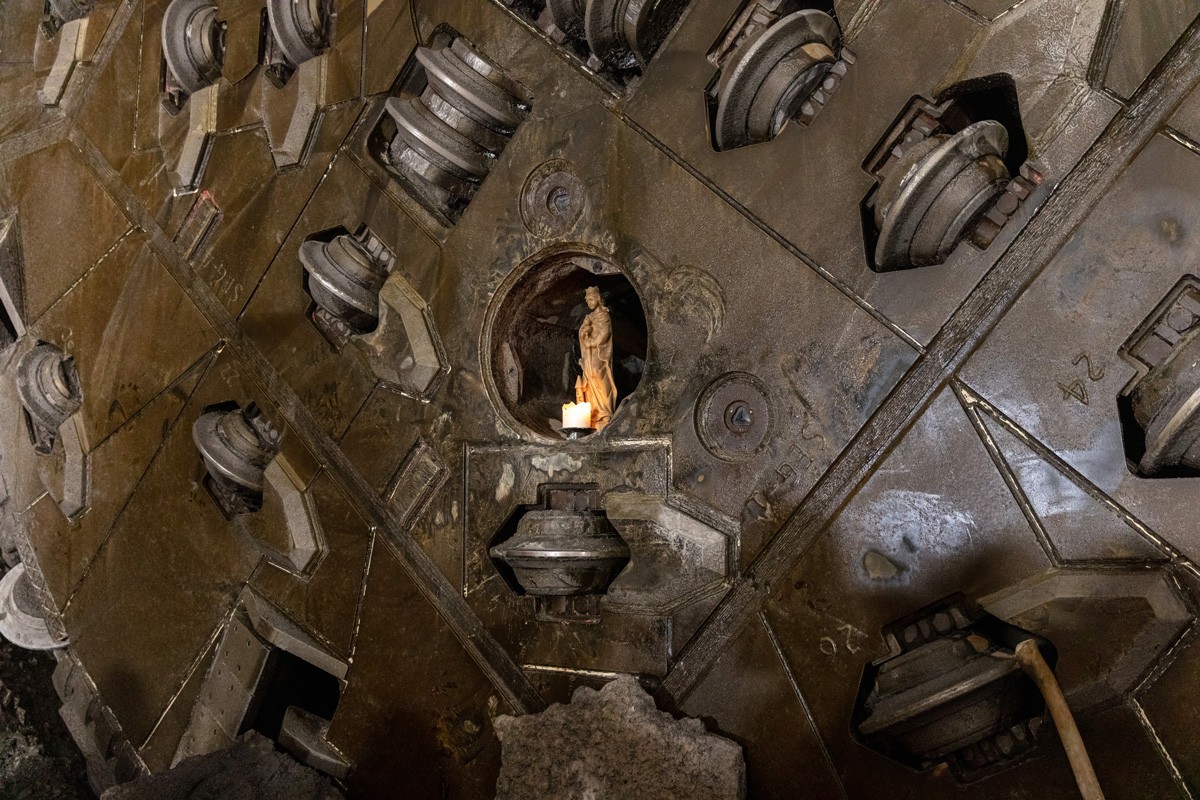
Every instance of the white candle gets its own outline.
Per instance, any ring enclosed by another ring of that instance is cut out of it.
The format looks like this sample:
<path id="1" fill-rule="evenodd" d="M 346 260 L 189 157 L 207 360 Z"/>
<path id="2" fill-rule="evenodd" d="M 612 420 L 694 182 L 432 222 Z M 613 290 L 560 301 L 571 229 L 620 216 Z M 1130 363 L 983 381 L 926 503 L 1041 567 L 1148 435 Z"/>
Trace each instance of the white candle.
<path id="1" fill-rule="evenodd" d="M 568 428 L 587 429 L 592 427 L 591 420 L 591 407 L 589 402 L 577 403 L 567 403 L 562 406 L 562 424 L 564 428 Z"/>

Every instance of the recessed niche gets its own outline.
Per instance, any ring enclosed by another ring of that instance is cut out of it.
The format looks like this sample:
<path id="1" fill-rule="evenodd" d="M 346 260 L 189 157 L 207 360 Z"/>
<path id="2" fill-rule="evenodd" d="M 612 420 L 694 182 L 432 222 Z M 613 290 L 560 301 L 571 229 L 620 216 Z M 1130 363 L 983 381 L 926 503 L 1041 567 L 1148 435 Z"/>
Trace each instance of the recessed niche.
<path id="1" fill-rule="evenodd" d="M 275 646 L 269 651 L 266 667 L 254 689 L 253 700 L 240 729 L 239 734 L 254 730 L 275 741 L 279 741 L 289 709 L 296 708 L 327 722 L 332 720 L 340 699 L 341 686 L 337 677 L 296 655 Z"/>
<path id="2" fill-rule="evenodd" d="M 613 420 L 620 416 L 622 403 L 637 388 L 645 369 L 648 343 L 645 313 L 635 287 L 616 265 L 604 257 L 577 251 L 561 251 L 537 259 L 516 270 L 499 290 L 489 312 L 484 349 L 493 394 L 520 427 L 543 436 L 559 438 L 563 404 L 576 401 L 575 382 L 580 373 L 579 328 L 590 311 L 584 291 L 596 286 L 610 315 L 612 330 L 612 370 L 616 391 Z"/>
<path id="3" fill-rule="evenodd" d="M 394 253 L 364 224 L 353 233 L 341 226 L 313 233 L 301 244 L 299 256 L 304 291 L 311 300 L 305 315 L 334 348 L 340 350 L 352 337 L 371 333 L 376 329 L 379 319 L 379 292 L 395 262 Z"/>
<path id="4" fill-rule="evenodd" d="M 450 227 L 457 222 L 496 161 L 532 108 L 532 95 L 485 52 L 447 25 L 440 25 L 424 45 L 416 48 L 404 66 L 365 145 L 368 153 L 404 188 L 405 192 L 443 226 Z"/>
<path id="5" fill-rule="evenodd" d="M 78 370 L 72 357 L 53 344 L 41 340 L 18 361 L 16 380 L 26 430 L 36 452 L 45 456 L 52 452 L 60 427 L 82 407 L 82 390 Z"/>
<path id="6" fill-rule="evenodd" d="M 595 75 L 622 89 L 634 85 L 679 22 L 691 0 L 500 0 L 502 5 L 538 28 L 575 60 Z"/>
<path id="7" fill-rule="evenodd" d="M 348 665 L 261 596 L 245 588 L 231 618 L 226 623 L 211 664 L 191 711 L 191 718 L 176 751 L 176 761 L 225 749 L 250 730 L 259 732 L 306 765 L 343 781 L 351 768 L 345 757 L 327 741 L 328 731 L 338 707 Z"/>
<path id="8" fill-rule="evenodd" d="M 279 451 L 281 435 L 253 402 L 244 409 L 235 401 L 227 401 L 206 406 L 192 428 L 193 441 L 201 457 L 202 478 L 200 482 L 228 521 L 240 515 L 256 513 L 262 507 L 266 468 Z"/>
<path id="9" fill-rule="evenodd" d="M 564 622 L 599 622 L 600 598 L 630 561 L 629 547 L 614 528 L 603 508 L 601 491 L 596 484 L 545 484 L 538 487 L 538 504 L 517 506 L 486 546 L 492 564 L 514 594 L 535 599 L 535 612 L 538 620 Z"/>
<path id="10" fill-rule="evenodd" d="M 1138 373 L 1121 392 L 1117 402 L 1127 464 L 1132 473 L 1143 478 L 1200 478 L 1200 280 L 1188 274 L 1182 278 L 1119 350 L 1121 357 L 1134 366 Z M 1089 378 L 1096 380 L 1089 363 Z"/>
<path id="11" fill-rule="evenodd" d="M 833 3 L 828 0 L 748 0 L 709 51 L 708 60 L 719 69 L 706 88 L 707 121 L 710 144 L 717 152 L 771 141 L 792 121 L 809 126 L 840 85 L 855 57 L 843 44 L 841 30 Z"/>
<path id="12" fill-rule="evenodd" d="M 866 256 L 870 268 L 880 273 L 943 264 L 964 241 L 980 251 L 986 250 L 1044 177 L 1031 161 L 1013 77 L 1001 73 L 955 84 L 932 101 L 915 95 L 862 165 L 877 181 L 860 204 Z"/>

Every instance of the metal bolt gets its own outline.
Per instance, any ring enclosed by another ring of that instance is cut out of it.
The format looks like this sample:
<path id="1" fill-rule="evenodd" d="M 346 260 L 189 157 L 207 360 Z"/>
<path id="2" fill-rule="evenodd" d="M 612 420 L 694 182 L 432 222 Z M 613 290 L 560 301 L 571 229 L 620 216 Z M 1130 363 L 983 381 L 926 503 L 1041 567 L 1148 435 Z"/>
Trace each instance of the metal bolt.
<path id="1" fill-rule="evenodd" d="M 570 209 L 571 201 L 570 192 L 564 187 L 559 186 L 553 189 L 549 194 L 547 201 L 547 206 L 550 211 L 557 215 L 564 215 L 568 213 Z"/>
<path id="2" fill-rule="evenodd" d="M 999 196 L 996 202 L 996 209 L 1006 216 L 1013 214 L 1017 210 L 1020 200 L 1017 196 L 1009 192 L 1005 192 Z"/>
<path id="3" fill-rule="evenodd" d="M 753 413 L 748 403 L 744 401 L 736 401 L 727 407 L 725 414 L 725 424 L 730 431 L 737 434 L 745 433 L 751 427 L 753 420 Z"/>
<path id="4" fill-rule="evenodd" d="M 1180 306 L 1176 306 L 1170 310 L 1167 320 L 1167 324 L 1177 333 L 1184 333 L 1191 329 L 1197 320 L 1196 316 L 1186 309 Z"/>

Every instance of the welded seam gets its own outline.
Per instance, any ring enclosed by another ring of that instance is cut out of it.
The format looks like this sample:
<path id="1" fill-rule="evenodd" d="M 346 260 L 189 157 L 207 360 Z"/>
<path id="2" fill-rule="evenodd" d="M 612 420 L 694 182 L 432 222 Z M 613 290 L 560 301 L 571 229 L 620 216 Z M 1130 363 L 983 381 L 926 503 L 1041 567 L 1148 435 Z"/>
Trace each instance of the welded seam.
<path id="1" fill-rule="evenodd" d="M 976 11 L 959 0 L 942 0 L 945 4 L 982 26 L 988 26 L 992 21 L 988 17 Z"/>
<path id="2" fill-rule="evenodd" d="M 111 245 L 74 280 L 67 288 L 60 293 L 30 322 L 26 321 L 26 328 L 35 327 L 43 317 L 57 306 L 86 279 L 90 276 L 92 272 L 111 256 L 136 229 L 132 224 L 125 229 Z M 28 314 L 28 309 L 25 309 L 27 316 L 33 316 Z M 98 447 L 100 442 L 92 447 Z"/>
<path id="3" fill-rule="evenodd" d="M 1200 578 L 1200 569 L 1176 547 L 1143 522 L 1135 515 L 1101 490 L 1054 451 L 1030 435 L 1004 414 L 964 384 L 959 384 L 962 392 L 973 407 L 986 414 L 1029 448 L 1034 453 L 1070 481 L 1079 489 L 1118 515 L 1124 523 L 1174 563 Z"/>
<path id="4" fill-rule="evenodd" d="M 1179 768 L 1142 707 L 1136 698 L 1130 698 L 1130 703 L 1163 762 L 1168 768 L 1177 787 L 1188 800 L 1196 800 Z"/>
<path id="5" fill-rule="evenodd" d="M 194 369 L 199 368 L 201 372 L 194 387 L 184 400 L 169 425 L 167 435 L 162 437 L 142 472 L 138 477 L 129 493 L 114 516 L 102 539 L 86 562 L 78 578 L 71 587 L 60 612 L 64 616 L 74 600 L 77 593 L 113 537 L 135 495 L 170 439 L 170 435 L 175 429 L 195 394 L 203 383 L 204 378 L 217 361 L 217 355 L 221 349 L 219 345 L 205 352 L 198 360 L 184 370 L 178 378 L 145 403 L 139 411 L 122 425 L 115 433 L 123 428 L 165 394 L 178 385 L 180 379 Z M 201 365 L 207 359 L 210 363 Z"/>
<path id="6" fill-rule="evenodd" d="M 169 699 L 158 719 L 137 749 L 139 753 L 147 747 L 162 724 L 209 652 L 214 650 L 221 636 L 231 621 L 238 607 L 236 600 L 230 607 L 210 635 L 208 639 L 186 671 L 178 686 Z"/>
<path id="7" fill-rule="evenodd" d="M 305 620 L 296 619 L 293 613 L 270 597 L 261 589 L 254 585 L 253 576 L 243 584 L 244 591 L 252 594 L 277 613 L 296 625 L 298 629 L 327 651 L 325 654 L 331 658 L 348 664 L 347 658 L 340 646 L 332 641 Z M 263 556 L 259 564 L 280 569 Z M 241 605 L 240 601 L 235 607 Z"/>
<path id="8" fill-rule="evenodd" d="M 368 0 L 361 0 L 361 14 L 362 24 L 359 33 L 360 45 L 359 60 L 359 98 L 366 98 L 366 91 L 367 43 L 367 33 L 369 25 L 369 4 Z"/>
<path id="9" fill-rule="evenodd" d="M 991 23 L 994 24 L 1006 16 L 1012 14 L 1018 10 L 1021 6 L 1025 5 L 1028 0 L 1018 0 L 1013 5 L 997 14 L 991 19 Z"/>
<path id="10" fill-rule="evenodd" d="M 1177 659 L 1197 640 L 1200 626 L 1196 618 L 1196 609 L 1194 599 L 1175 574 L 1168 573 L 1176 594 L 1182 599 L 1192 618 L 1184 629 L 1157 658 L 1155 662 L 1148 668 L 1129 692 L 1130 697 L 1138 697 L 1153 686 L 1174 664 Z"/>
<path id="11" fill-rule="evenodd" d="M 981 418 L 972 397 L 960 385 L 955 385 L 955 394 L 975 431 L 980 438 L 996 468 L 1034 533 L 1036 538 L 1053 566 L 1058 567 L 1064 566 L 1064 559 L 1046 530 L 1041 520 L 1007 460 Z"/>
<path id="12" fill-rule="evenodd" d="M 352 633 L 347 663 L 352 665 L 354 661 L 362 620 L 363 611 L 365 607 L 369 578 L 373 561 L 376 540 L 378 535 L 373 528 L 369 531 L 367 552 L 364 562 L 359 595 L 356 606 L 355 617 Z"/>
<path id="13" fill-rule="evenodd" d="M 462 534 L 460 542 L 461 562 L 460 584 L 464 599 L 469 595 L 468 586 L 468 573 L 469 569 L 468 556 L 468 548 L 470 509 L 469 497 L 470 475 L 470 448 L 469 443 L 464 442 L 462 447 L 463 453 L 463 468 L 464 478 L 461 489 L 460 500 L 462 511 L 463 523 Z"/>
<path id="14" fill-rule="evenodd" d="M 1087 68 L 1086 79 L 1089 85 L 1097 89 L 1102 89 L 1115 48 L 1117 36 L 1126 8 L 1127 0 L 1109 0 L 1104 11 L 1097 39 Z"/>
<path id="15" fill-rule="evenodd" d="M 566 667 L 554 665 L 524 664 L 523 669 L 534 672 L 561 675 L 569 675 L 606 680 L 613 680 L 627 674 L 613 671 Z"/>
<path id="16" fill-rule="evenodd" d="M 25 508 L 16 510 L 15 515 L 20 518 L 24 518 L 30 514 L 38 503 L 44 498 L 50 498 L 50 502 L 54 502 L 48 491 L 44 490 L 31 500 Z"/>
<path id="17" fill-rule="evenodd" d="M 765 613 L 760 611 L 758 616 L 778 658 L 789 683 L 802 709 L 809 726 L 812 731 L 824 760 L 838 788 L 839 796 L 844 800 L 849 800 L 849 796 L 829 750 L 817 724 L 812 710 L 784 653 L 780 640 L 771 625 Z"/>
<path id="18" fill-rule="evenodd" d="M 360 109 L 359 115 L 339 144 L 328 164 L 315 183 L 296 218 L 280 238 L 279 243 L 267 261 L 267 266 L 258 277 L 253 287 L 246 295 L 236 313 L 231 316 L 239 320 L 246 312 L 279 256 L 295 232 L 304 216 L 303 212 L 309 205 L 328 177 L 351 133 L 356 128 L 364 109 Z M 305 159 L 295 166 L 302 168 L 307 160 L 307 154 Z M 315 128 L 311 135 L 315 138 Z"/>
<path id="19" fill-rule="evenodd" d="M 1196 154 L 1200 156 L 1200 142 L 1198 142 L 1186 134 L 1173 127 L 1169 127 L 1164 130 L 1164 135 Z"/>
<path id="20" fill-rule="evenodd" d="M 147 100 L 143 97 L 142 88 L 143 81 L 139 79 L 136 83 L 133 106 L 134 114 L 134 122 L 132 127 L 130 147 L 131 155 L 140 151 L 138 140 L 140 130 L 139 121 L 142 117 L 144 107 L 143 103 Z M 144 3 L 138 3 L 140 18 L 137 24 L 139 33 L 137 49 L 137 61 L 139 69 L 144 62 L 146 37 L 145 22 L 146 11 Z"/>
<path id="21" fill-rule="evenodd" d="M 411 22 L 415 41 L 417 46 L 421 46 L 426 42 L 421 32 L 416 7 L 416 0 L 409 0 L 408 4 L 409 8 Z"/>
<path id="22" fill-rule="evenodd" d="M 806 254 L 802 250 L 674 151 L 633 119 L 614 109 L 616 116 L 661 152 L 767 235 L 780 246 L 822 278 L 839 292 L 919 353 L 923 353 L 925 348 L 920 342 L 858 294 L 846 283 Z"/>
<path id="23" fill-rule="evenodd" d="M 149 413 L 149 409 L 158 401 L 178 386 L 181 380 L 194 370 L 200 368 L 205 360 L 215 362 L 220 350 L 219 344 L 214 344 L 194 361 L 183 369 L 177 377 L 149 398 L 132 414 L 90 448 L 89 453 L 97 450 L 115 436 L 141 417 Z M 181 413 L 194 396 L 195 388 L 182 400 L 179 413 Z M 211 364 L 204 366 L 200 376 L 197 380 L 197 386 L 201 382 Z M 177 420 L 172 420 L 170 424 L 174 425 Z"/>
<path id="24" fill-rule="evenodd" d="M 247 336 L 219 298 L 178 253 L 177 248 L 106 161 L 84 132 L 73 126 L 68 137 L 104 187 L 117 200 L 131 220 L 146 232 L 150 243 L 168 271 L 222 339 L 226 341 L 249 375 L 255 380 L 285 420 L 329 470 L 337 485 L 354 501 L 369 522 L 386 533 L 386 541 L 425 598 L 432 603 L 466 651 L 513 709 L 520 712 L 539 711 L 546 703 L 523 672 L 501 645 L 492 637 L 477 616 L 420 545 L 408 535 L 366 481 L 257 346 Z"/>
<path id="25" fill-rule="evenodd" d="M 0 142 L 0 164 L 2 164 L 19 159 L 38 151 L 48 148 L 61 141 L 68 127 L 68 123 L 65 117 L 59 116 L 57 118 L 29 131 L 7 138 Z"/>
<path id="26" fill-rule="evenodd" d="M 781 581 L 868 477 L 879 459 L 895 446 L 941 387 L 963 363 L 1070 238 L 1145 145 L 1152 139 L 1200 78 L 1200 21 L 1197 17 L 1134 94 L 1131 104 L 1121 110 L 1028 223 L 1023 231 L 957 309 L 915 363 L 824 474 L 794 514 L 772 538 L 687 645 L 660 687 L 660 693 L 677 702 L 691 690 L 725 648 L 746 627 L 772 587 Z"/>
<path id="27" fill-rule="evenodd" d="M 115 50 L 126 27 L 139 5 L 122 1 L 102 36 L 102 39 L 91 59 L 76 65 L 58 105 L 63 111 L 67 118 L 73 120 L 82 108 L 84 99 L 89 96 L 88 90 L 107 65 Z M 89 68 L 79 71 L 78 67 L 86 63 Z"/>
<path id="28" fill-rule="evenodd" d="M 362 399 L 355 408 L 347 410 L 343 418 L 344 422 L 340 427 L 330 434 L 331 438 L 340 445 L 341 441 L 351 429 L 367 407 L 370 400 L 374 395 L 376 390 L 387 391 L 386 389 L 380 389 L 378 383 L 365 393 Z"/>
<path id="29" fill-rule="evenodd" d="M 865 28 L 867 24 L 883 4 L 883 0 L 866 0 L 843 26 L 843 38 L 848 43 L 852 43 Z"/>

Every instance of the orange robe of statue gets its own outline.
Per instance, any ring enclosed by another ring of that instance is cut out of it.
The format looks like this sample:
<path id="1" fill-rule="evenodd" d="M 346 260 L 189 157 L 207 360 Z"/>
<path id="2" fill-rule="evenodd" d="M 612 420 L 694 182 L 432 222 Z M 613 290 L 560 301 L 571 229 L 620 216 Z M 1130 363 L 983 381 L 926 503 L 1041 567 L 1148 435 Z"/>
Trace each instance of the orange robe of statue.
<path id="1" fill-rule="evenodd" d="M 609 312 L 595 289 L 588 289 L 586 296 L 591 311 L 584 320 L 579 331 L 581 377 L 576 384 L 577 396 L 582 393 L 582 399 L 591 405 L 592 427 L 598 430 L 607 425 L 613 413 L 617 394 L 612 369 L 612 330 Z"/>

